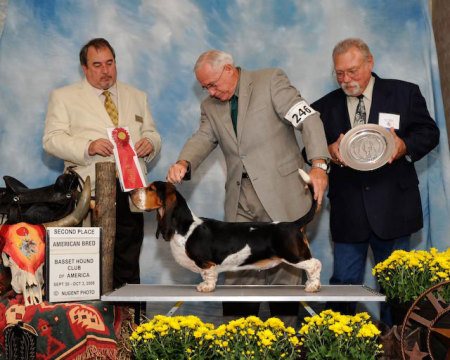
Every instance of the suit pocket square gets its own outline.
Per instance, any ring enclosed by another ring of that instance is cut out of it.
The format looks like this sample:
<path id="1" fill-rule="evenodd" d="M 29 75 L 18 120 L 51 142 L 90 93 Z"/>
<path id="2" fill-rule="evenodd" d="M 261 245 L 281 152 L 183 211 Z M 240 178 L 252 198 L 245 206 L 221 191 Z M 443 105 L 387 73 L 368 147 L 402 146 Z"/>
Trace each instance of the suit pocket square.
<path id="1" fill-rule="evenodd" d="M 139 116 L 140 115 L 135 115 L 135 120 L 138 122 L 143 123 L 143 117 Z"/>

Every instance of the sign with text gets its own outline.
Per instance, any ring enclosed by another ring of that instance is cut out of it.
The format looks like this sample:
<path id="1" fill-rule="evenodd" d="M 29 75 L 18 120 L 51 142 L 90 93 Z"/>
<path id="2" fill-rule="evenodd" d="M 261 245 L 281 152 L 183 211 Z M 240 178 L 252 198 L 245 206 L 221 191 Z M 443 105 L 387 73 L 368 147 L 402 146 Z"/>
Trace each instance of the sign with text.
<path id="1" fill-rule="evenodd" d="M 91 300 L 98 300 L 101 296 L 101 228 L 95 227 L 49 227 L 47 230 L 46 253 L 46 296 L 49 302 L 61 302 Z"/>

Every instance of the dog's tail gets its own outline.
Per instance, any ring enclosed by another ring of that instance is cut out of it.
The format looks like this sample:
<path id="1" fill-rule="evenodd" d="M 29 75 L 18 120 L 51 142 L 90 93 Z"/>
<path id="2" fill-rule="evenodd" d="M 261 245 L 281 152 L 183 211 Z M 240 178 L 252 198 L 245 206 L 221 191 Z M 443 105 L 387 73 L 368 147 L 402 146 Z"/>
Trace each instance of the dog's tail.
<path id="1" fill-rule="evenodd" d="M 309 176 L 304 170 L 300 169 L 299 168 L 299 173 L 303 180 L 308 186 L 312 196 L 312 204 L 310 210 L 303 216 L 295 221 L 295 223 L 302 227 L 308 223 L 313 219 L 315 214 L 320 210 L 320 206 L 318 204 L 317 200 L 314 199 L 314 191 L 313 189 L 311 180 Z"/>

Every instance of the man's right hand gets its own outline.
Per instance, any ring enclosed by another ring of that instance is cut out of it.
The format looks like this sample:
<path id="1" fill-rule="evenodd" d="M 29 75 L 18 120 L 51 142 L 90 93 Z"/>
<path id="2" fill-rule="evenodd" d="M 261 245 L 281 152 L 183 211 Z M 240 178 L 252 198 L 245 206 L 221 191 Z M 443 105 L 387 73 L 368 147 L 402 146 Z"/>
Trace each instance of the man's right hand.
<path id="1" fill-rule="evenodd" d="M 166 181 L 172 183 L 181 183 L 189 167 L 189 163 L 187 161 L 183 160 L 179 160 L 179 161 L 171 166 L 166 177 Z"/>
<path id="2" fill-rule="evenodd" d="M 114 146 L 113 145 L 108 139 L 104 138 L 101 138 L 91 142 L 88 149 L 88 153 L 90 156 L 99 155 L 104 157 L 108 157 L 112 155 L 113 153 Z"/>
<path id="3" fill-rule="evenodd" d="M 339 149 L 340 143 L 342 139 L 345 135 L 341 133 L 339 137 L 336 142 L 333 143 L 328 146 L 328 149 L 331 156 L 331 161 L 336 164 L 343 166 L 347 166 L 343 160 L 340 154 Z"/>

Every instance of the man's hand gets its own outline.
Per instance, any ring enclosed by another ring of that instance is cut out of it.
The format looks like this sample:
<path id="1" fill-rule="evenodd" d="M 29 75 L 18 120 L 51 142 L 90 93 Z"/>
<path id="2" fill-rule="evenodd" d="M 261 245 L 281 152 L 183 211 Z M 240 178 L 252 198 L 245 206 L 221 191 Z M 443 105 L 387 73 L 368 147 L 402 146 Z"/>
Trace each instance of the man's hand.
<path id="1" fill-rule="evenodd" d="M 339 137 L 336 142 L 333 143 L 328 146 L 328 149 L 331 156 L 331 161 L 336 164 L 344 166 L 347 166 L 343 160 L 340 154 L 339 149 L 340 143 L 342 139 L 345 135 L 341 133 Z"/>
<path id="2" fill-rule="evenodd" d="M 179 160 L 179 161 L 171 166 L 166 177 L 166 181 L 172 183 L 181 183 L 188 169 L 189 165 L 188 161 L 183 160 Z"/>
<path id="3" fill-rule="evenodd" d="M 111 156 L 113 153 L 113 149 L 114 147 L 112 143 L 107 139 L 103 138 L 100 138 L 96 140 L 91 142 L 88 149 L 88 153 L 90 156 L 99 155 L 105 157 Z"/>
<path id="4" fill-rule="evenodd" d="M 145 138 L 141 138 L 135 145 L 135 150 L 138 157 L 144 157 L 150 154 L 153 150 L 153 146 L 149 139 Z"/>
<path id="5" fill-rule="evenodd" d="M 406 146 L 406 145 L 403 140 L 399 137 L 397 135 L 395 132 L 394 128 L 390 127 L 390 131 L 394 138 L 395 142 L 395 148 L 392 156 L 387 163 L 391 164 L 394 160 L 397 160 L 405 155 L 407 151 Z"/>
<path id="6" fill-rule="evenodd" d="M 314 199 L 317 200 L 319 205 L 321 205 L 324 194 L 327 187 L 328 181 L 328 177 L 326 171 L 322 169 L 316 167 L 312 167 L 309 174 L 313 188 L 314 192 Z M 324 162 L 321 160 L 313 160 L 313 164 L 317 162 Z"/>

